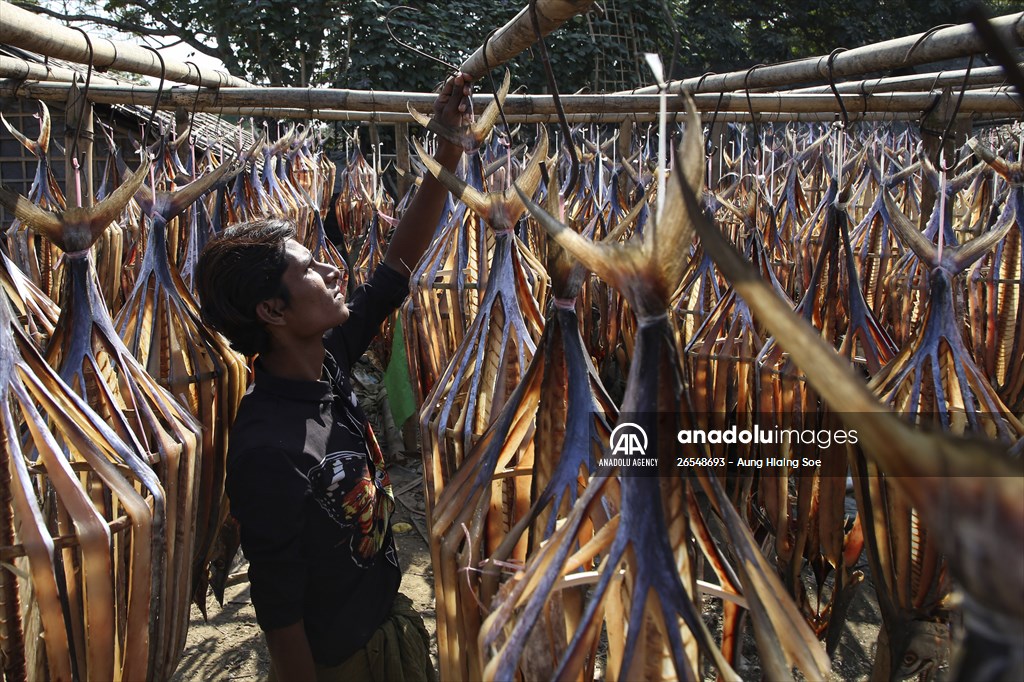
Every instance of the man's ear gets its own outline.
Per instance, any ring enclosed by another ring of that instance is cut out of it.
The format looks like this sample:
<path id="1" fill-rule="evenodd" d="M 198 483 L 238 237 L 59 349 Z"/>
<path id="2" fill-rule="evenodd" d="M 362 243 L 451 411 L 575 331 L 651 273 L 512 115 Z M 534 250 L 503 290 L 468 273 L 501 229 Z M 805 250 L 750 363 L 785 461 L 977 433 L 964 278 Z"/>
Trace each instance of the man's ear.
<path id="1" fill-rule="evenodd" d="M 283 312 L 285 308 L 283 300 L 278 297 L 262 300 L 256 307 L 256 316 L 264 323 L 270 325 L 283 325 L 284 321 Z"/>

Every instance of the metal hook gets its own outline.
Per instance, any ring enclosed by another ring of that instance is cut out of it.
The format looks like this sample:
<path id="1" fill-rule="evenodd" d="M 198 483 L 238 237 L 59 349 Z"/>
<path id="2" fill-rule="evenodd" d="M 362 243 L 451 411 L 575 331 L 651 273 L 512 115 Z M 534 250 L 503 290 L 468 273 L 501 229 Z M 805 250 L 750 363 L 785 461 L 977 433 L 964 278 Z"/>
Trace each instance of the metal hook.
<path id="1" fill-rule="evenodd" d="M 748 85 L 749 79 L 755 69 L 765 65 L 763 64 L 756 64 L 747 70 L 744 79 L 744 86 L 745 94 L 748 106 L 748 111 L 751 118 L 751 124 L 755 132 L 755 137 L 757 144 L 757 157 L 758 161 L 762 158 L 763 154 L 760 137 L 756 135 L 756 127 L 758 122 L 753 109 L 750 90 Z"/>
<path id="2" fill-rule="evenodd" d="M 94 50 L 92 42 L 86 31 L 79 27 L 74 26 L 70 27 L 82 33 L 87 45 L 89 54 L 85 85 L 81 93 L 82 99 L 87 102 L 88 95 L 91 84 L 91 78 L 94 66 Z M 74 139 L 72 143 L 72 158 L 77 160 L 78 154 L 78 142 L 81 136 L 84 123 L 84 115 L 79 117 Z"/>
<path id="3" fill-rule="evenodd" d="M 189 121 L 189 139 L 190 145 L 194 145 L 196 141 L 195 130 L 195 118 L 197 111 L 202 87 L 201 85 L 197 85 L 196 97 L 194 99 Z M 184 63 L 191 67 L 195 66 L 200 83 L 202 83 L 202 75 L 200 67 L 195 63 L 190 61 L 186 61 Z"/>
<path id="4" fill-rule="evenodd" d="M 912 55 L 921 44 L 933 34 L 938 31 L 946 28 L 950 28 L 956 26 L 953 24 L 943 24 L 931 28 L 922 34 L 920 38 L 915 43 L 908 51 L 905 56 L 903 62 L 905 64 L 907 63 Z"/>
<path id="5" fill-rule="evenodd" d="M 391 15 L 398 10 L 410 10 L 414 12 L 419 12 L 420 10 L 414 7 L 399 5 L 389 10 L 385 16 L 385 25 L 392 39 L 401 46 L 417 54 L 443 65 L 448 69 L 455 72 L 459 71 L 458 66 L 452 65 L 417 48 L 400 40 L 391 29 L 390 24 Z"/>
<path id="6" fill-rule="evenodd" d="M 706 144 L 705 155 L 709 158 L 713 155 L 716 148 L 711 137 L 713 133 L 725 94 L 725 92 L 721 91 L 711 120 L 708 138 Z"/>
<path id="7" fill-rule="evenodd" d="M 497 31 L 499 29 L 494 29 L 486 36 L 484 40 L 482 53 L 485 67 L 491 84 L 492 96 L 497 106 L 499 115 L 508 137 L 509 146 L 511 146 L 511 128 L 506 118 L 502 102 L 498 99 L 497 92 L 498 89 L 494 80 L 487 53 L 489 41 Z M 472 105 L 472 100 L 470 97 L 470 108 Z"/>
<path id="8" fill-rule="evenodd" d="M 696 85 L 692 91 L 692 94 L 696 94 L 699 93 L 705 79 L 709 76 L 713 75 L 717 75 L 715 72 L 709 71 L 701 75 Z"/>
<path id="9" fill-rule="evenodd" d="M 940 139 L 940 144 L 942 144 L 948 139 L 962 103 L 969 81 L 970 74 L 974 61 L 974 55 L 970 55 L 964 78 L 958 98 L 953 110 Z M 945 167 L 944 159 L 944 155 L 940 155 L 940 168 L 944 171 L 949 171 L 956 167 L 959 162 L 960 156 L 960 149 L 956 149 L 954 154 L 954 158 L 949 167 Z"/>
<path id="10" fill-rule="evenodd" d="M 836 85 L 833 68 L 835 57 L 842 52 L 846 51 L 846 48 L 837 48 L 830 53 L 827 63 L 829 86 L 839 105 L 842 116 L 842 124 L 845 129 L 849 122 L 849 116 L 844 103 Z"/>
<path id="11" fill-rule="evenodd" d="M 143 148 L 145 147 L 150 127 L 154 119 L 162 95 L 162 91 L 165 84 L 166 66 L 163 56 L 154 48 L 148 45 L 143 45 L 142 47 L 151 51 L 157 56 L 161 66 L 161 73 L 156 95 L 149 119 L 147 121 L 143 130 L 142 141 Z"/>

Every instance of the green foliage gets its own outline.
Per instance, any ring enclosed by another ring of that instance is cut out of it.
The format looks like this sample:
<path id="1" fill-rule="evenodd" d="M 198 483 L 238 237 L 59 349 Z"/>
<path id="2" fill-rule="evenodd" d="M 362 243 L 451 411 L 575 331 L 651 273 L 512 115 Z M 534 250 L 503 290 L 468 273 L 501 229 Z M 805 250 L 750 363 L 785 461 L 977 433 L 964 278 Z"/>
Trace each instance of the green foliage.
<path id="1" fill-rule="evenodd" d="M 338 2 L 296 2 L 289 0 L 108 0 L 105 9 L 124 25 L 134 25 L 150 31 L 163 30 L 205 53 L 221 59 L 231 72 L 259 83 L 287 86 L 298 86 L 315 82 L 324 65 L 327 40 L 338 19 Z"/>
<path id="2" fill-rule="evenodd" d="M 416 10 L 394 9 L 403 3 L 386 0 L 367 0 L 350 4 L 349 46 L 331 79 L 337 87 L 417 91 L 430 90 L 452 70 L 395 42 L 387 31 L 385 17 L 393 10 L 388 23 L 398 39 L 422 52 L 442 60 L 453 66 L 462 62 L 485 41 L 489 32 L 503 25 L 525 6 L 522 0 L 499 0 L 487 4 L 462 0 L 421 3 Z M 580 16 L 569 21 L 545 40 L 559 90 L 565 92 L 596 88 L 595 71 L 597 61 L 629 63 L 636 61 L 635 55 L 621 42 L 595 40 L 595 35 L 608 34 L 608 19 Z M 539 49 L 534 48 L 510 63 L 514 82 L 532 92 L 548 91 L 548 82 L 541 62 Z M 650 14 L 659 15 L 660 11 L 634 7 L 623 11 L 643 24 L 638 32 L 642 35 L 651 28 Z M 647 40 L 643 46 L 649 49 L 656 44 Z"/>
<path id="3" fill-rule="evenodd" d="M 803 57 L 828 54 L 837 48 L 851 48 L 926 31 L 938 25 L 964 23 L 966 10 L 973 0 L 772 0 L 766 3 L 755 0 L 676 0 L 675 4 L 684 34 L 689 38 L 676 76 L 693 76 L 709 71 L 719 72 L 747 68 L 759 63 L 774 63 Z M 1024 2 L 1017 0 L 998 0 L 989 4 L 992 15 L 1008 14 L 1024 10 Z"/>
<path id="4" fill-rule="evenodd" d="M 518 13 L 528 0 L 453 0 L 416 2 L 416 9 L 400 8 L 401 0 L 141 0 L 105 0 L 106 16 L 95 21 L 145 35 L 174 36 L 202 53 L 220 59 L 232 73 L 259 84 L 286 86 L 318 86 L 423 92 L 432 89 L 453 69 L 430 58 L 457 65 L 484 42 L 489 32 L 501 26 Z M 849 48 L 924 31 L 936 25 L 961 22 L 969 0 L 649 0 L 645 2 L 603 0 L 604 10 L 575 18 L 544 40 L 560 92 L 618 90 L 648 84 L 653 80 L 641 54 L 658 51 L 673 77 L 679 78 L 828 53 L 839 47 Z M 538 48 L 532 48 L 510 64 L 515 85 L 540 94 L 550 89 Z M 994 16 L 1024 10 L 1024 0 L 992 0 L 989 9 Z M 398 39 L 419 51 L 412 50 L 391 39 L 385 20 L 391 10 L 390 25 Z M 62 0 L 88 12 L 95 4 L 81 0 Z M 36 0 L 16 0 L 21 4 L 34 4 Z"/>

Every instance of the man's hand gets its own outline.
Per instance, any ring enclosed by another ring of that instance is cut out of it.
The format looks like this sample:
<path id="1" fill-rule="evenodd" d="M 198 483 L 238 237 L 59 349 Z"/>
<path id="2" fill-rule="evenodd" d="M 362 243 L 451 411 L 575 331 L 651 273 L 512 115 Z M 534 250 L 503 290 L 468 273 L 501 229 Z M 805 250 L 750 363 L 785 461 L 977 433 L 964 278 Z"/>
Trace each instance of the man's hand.
<path id="1" fill-rule="evenodd" d="M 395 230 L 383 262 L 399 273 L 409 274 L 430 244 L 448 192 L 432 175 L 426 174 L 423 182 Z M 453 171 L 463 154 L 465 146 L 452 137 L 453 133 L 466 130 L 470 127 L 464 121 L 469 119 L 472 113 L 470 97 L 472 90 L 472 77 L 466 74 L 459 73 L 444 82 L 433 106 L 433 117 L 425 127 L 438 134 L 439 143 L 434 157 L 449 171 Z"/>
<path id="2" fill-rule="evenodd" d="M 453 129 L 459 128 L 468 123 L 472 115 L 472 105 L 471 101 L 472 89 L 472 76 L 459 72 L 445 81 L 435 101 L 433 108 L 433 118 L 442 126 Z"/>

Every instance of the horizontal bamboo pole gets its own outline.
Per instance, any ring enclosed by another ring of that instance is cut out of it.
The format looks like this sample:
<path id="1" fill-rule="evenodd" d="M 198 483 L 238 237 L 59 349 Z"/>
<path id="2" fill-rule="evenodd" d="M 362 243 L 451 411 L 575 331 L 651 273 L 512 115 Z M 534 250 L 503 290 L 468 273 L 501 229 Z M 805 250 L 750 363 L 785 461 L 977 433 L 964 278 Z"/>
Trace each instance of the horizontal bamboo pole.
<path id="1" fill-rule="evenodd" d="M 414 122 L 410 115 L 397 112 L 369 112 L 326 110 L 317 110 L 247 107 L 238 107 L 225 110 L 209 110 L 224 116 L 251 117 L 262 117 L 282 119 L 333 121 L 356 123 L 402 124 Z M 837 118 L 837 113 L 817 112 L 789 112 L 783 111 L 758 115 L 753 118 L 747 112 L 721 112 L 716 120 L 720 122 L 760 123 L 787 122 L 834 122 Z M 616 124 L 628 121 L 636 123 L 650 123 L 658 120 L 657 112 L 621 113 L 567 114 L 566 118 L 569 124 Z M 875 111 L 852 116 L 849 123 L 888 121 L 915 121 L 921 118 L 921 112 L 885 112 Z M 506 115 L 509 125 L 526 124 L 554 124 L 559 121 L 556 114 Z M 972 121 L 1006 120 L 1008 115 L 1000 113 L 986 113 L 972 115 Z M 669 121 L 683 123 L 686 118 L 684 113 L 678 112 Z"/>
<path id="2" fill-rule="evenodd" d="M 163 74 L 165 80 L 209 87 L 251 87 L 252 84 L 223 72 L 210 69 L 201 70 L 196 66 L 165 57 L 163 70 L 159 57 L 149 49 L 90 35 L 89 41 L 80 31 L 57 24 L 3 0 L 0 0 L 0 38 L 6 44 L 48 56 L 87 65 L 91 58 L 94 68 L 101 70 L 111 68 L 159 78 Z"/>
<path id="3" fill-rule="evenodd" d="M 460 66 L 460 70 L 477 78 L 486 74 L 489 67 L 493 69 L 511 60 L 536 42 L 536 35 L 528 6 L 522 9 L 515 17 L 499 29 Z M 536 5 L 538 23 L 542 35 L 548 35 L 568 20 L 589 10 L 595 0 L 537 0 Z"/>
<path id="4" fill-rule="evenodd" d="M 973 89 L 977 87 L 999 85 L 1006 82 L 1005 73 L 1001 66 L 973 68 L 969 73 L 966 69 L 946 71 L 895 77 L 868 79 L 857 81 L 837 83 L 836 88 L 841 93 L 859 93 L 874 94 L 888 92 L 923 90 L 931 90 L 947 87 L 959 88 L 963 85 L 965 76 L 968 76 L 968 88 Z M 821 85 L 784 91 L 793 94 L 822 94 L 832 92 L 829 85 Z"/>
<path id="5" fill-rule="evenodd" d="M 0 55 L 0 78 L 8 78 L 22 80 L 53 81 L 70 83 L 77 80 L 84 82 L 86 77 L 85 73 L 66 68 L 32 62 L 15 57 Z M 90 80 L 92 84 L 118 84 L 119 81 L 105 77 L 94 72 Z"/>
<path id="6" fill-rule="evenodd" d="M 158 91 L 156 87 L 128 85 L 118 86 L 101 85 L 89 88 L 88 99 L 95 104 L 127 104 L 164 109 L 184 108 L 215 112 L 237 107 L 296 109 L 308 111 L 327 110 L 406 113 L 408 105 L 428 113 L 435 98 L 433 94 L 290 88 L 232 88 L 213 91 L 186 86 Z M 700 111 L 772 113 L 786 112 L 837 113 L 841 110 L 833 94 L 756 93 L 751 95 L 722 93 L 697 95 L 694 99 Z M 567 114 L 655 113 L 659 108 L 658 95 L 568 95 L 560 98 Z M 920 112 L 933 107 L 940 92 L 912 92 L 871 95 L 841 94 L 848 115 L 855 116 L 869 111 L 896 112 Z M 1023 110 L 1007 88 L 966 92 L 959 108 L 962 114 L 985 113 L 1019 114 Z M 64 100 L 69 85 L 61 83 L 0 82 L 0 94 L 52 101 Z M 505 115 L 550 115 L 556 113 L 552 97 L 545 95 L 509 95 L 504 104 Z M 669 97 L 668 112 L 677 113 L 685 110 L 682 97 Z M 482 107 L 490 101 L 490 95 L 476 95 L 473 106 Z"/>
<path id="7" fill-rule="evenodd" d="M 841 78 L 967 56 L 987 51 L 987 46 L 976 33 L 971 23 L 954 26 L 856 48 L 837 53 L 832 61 L 832 78 Z M 713 74 L 671 82 L 668 86 L 669 92 L 730 92 L 748 89 L 777 88 L 798 83 L 826 80 L 830 77 L 829 60 L 827 55 L 801 59 L 779 64 L 763 66 L 721 74 Z M 1024 12 L 992 19 L 992 25 L 1007 44 L 1018 45 L 1024 37 Z M 657 92 L 658 86 L 651 86 L 634 91 L 641 94 Z"/>

